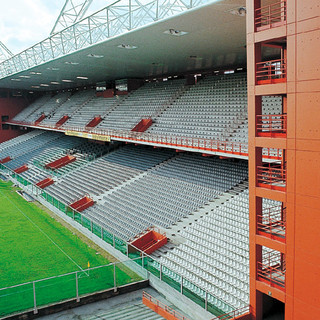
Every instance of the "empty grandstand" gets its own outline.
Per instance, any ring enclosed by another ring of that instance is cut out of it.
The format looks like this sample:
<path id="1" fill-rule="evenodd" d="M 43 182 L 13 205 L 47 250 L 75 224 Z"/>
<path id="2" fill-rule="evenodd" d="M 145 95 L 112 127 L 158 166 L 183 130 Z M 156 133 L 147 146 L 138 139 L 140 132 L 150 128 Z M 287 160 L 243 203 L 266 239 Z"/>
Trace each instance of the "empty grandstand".
<path id="1" fill-rule="evenodd" d="M 0 165 L 1 179 L 12 181 L 26 199 L 34 199 L 53 212 L 62 222 L 86 237 L 124 263 L 122 267 L 139 275 L 193 320 L 232 319 L 242 320 L 317 319 L 320 311 L 318 302 L 319 256 L 314 248 L 319 244 L 319 111 L 319 61 L 314 57 L 319 48 L 319 6 L 316 0 L 211 0 L 177 1 L 153 0 L 147 3 L 136 0 L 121 0 L 89 15 L 85 15 L 92 1 L 67 0 L 49 37 L 19 54 L 11 56 L 0 62 L 0 100 L 1 122 Z M 132 307 L 97 314 L 97 317 L 132 318 L 159 318 L 138 303 Z M 68 304 L 72 296 L 74 307 L 82 303 L 76 274 L 75 290 L 60 302 Z M 25 295 L 34 306 L 25 312 L 38 313 L 35 282 Z M 117 276 L 114 268 L 110 288 L 117 292 Z M 0 288 L 0 307 L 6 299 Z M 168 316 L 169 320 L 179 318 L 178 313 Z M 158 301 L 153 308 L 161 309 Z"/>

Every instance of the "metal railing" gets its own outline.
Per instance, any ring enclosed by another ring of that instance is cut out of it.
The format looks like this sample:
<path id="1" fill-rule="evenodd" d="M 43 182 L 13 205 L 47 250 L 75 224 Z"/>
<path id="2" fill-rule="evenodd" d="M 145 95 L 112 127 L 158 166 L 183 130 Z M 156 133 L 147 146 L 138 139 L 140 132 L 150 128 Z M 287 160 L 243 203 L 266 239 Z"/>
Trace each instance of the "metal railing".
<path id="1" fill-rule="evenodd" d="M 248 313 L 250 313 L 251 309 L 249 304 L 248 306 L 243 307 L 235 310 L 229 313 L 224 314 L 217 317 L 220 320 L 231 320 L 236 318 L 237 317 L 244 315 Z"/>
<path id="2" fill-rule="evenodd" d="M 285 241 L 286 229 L 286 208 L 281 209 L 281 206 L 273 206 L 275 207 L 267 208 L 263 209 L 262 214 L 257 215 L 258 222 L 257 223 L 257 228 L 258 232 L 261 232 L 270 236 L 270 238 L 279 237 Z"/>
<path id="3" fill-rule="evenodd" d="M 4 78 L 8 76 L 31 68 L 95 44 L 125 33 L 129 31 L 170 17 L 188 10 L 210 2 L 209 0 L 188 0 L 184 1 L 176 0 L 171 1 L 161 0 L 152 0 L 143 5 L 139 0 L 119 0 L 55 34 L 14 56 L 0 63 L 0 78 Z"/>
<path id="4" fill-rule="evenodd" d="M 147 300 L 154 304 L 158 307 L 165 311 L 167 313 L 174 317 L 175 319 L 180 320 L 190 320 L 190 319 L 182 315 L 182 314 L 171 308 L 157 299 L 156 299 L 146 292 L 144 290 L 143 293 L 142 298 Z"/>
<path id="5" fill-rule="evenodd" d="M 262 30 L 280 26 L 285 24 L 287 19 L 286 16 L 287 13 L 286 0 L 281 0 L 283 1 L 278 1 L 269 5 L 264 6 L 260 8 L 255 9 L 255 19 L 254 17 L 256 31 L 260 31 Z"/>
<path id="6" fill-rule="evenodd" d="M 271 189 L 276 190 L 284 191 L 286 188 L 286 171 L 285 167 L 281 164 L 268 163 L 270 164 L 262 166 L 257 166 L 256 176 L 257 178 L 257 186 Z"/>
<path id="7" fill-rule="evenodd" d="M 71 126 L 62 128 L 48 125 L 44 126 L 40 125 L 35 126 L 29 123 L 21 121 L 12 121 L 8 124 L 11 124 L 39 128 L 61 132 L 67 132 L 68 135 L 74 135 L 84 138 L 107 141 L 109 140 L 126 141 L 135 143 L 148 144 L 160 146 L 166 146 L 176 148 L 184 148 L 192 150 L 197 150 L 201 151 L 236 155 L 246 157 L 248 157 L 248 144 L 244 142 L 238 142 L 222 141 L 217 139 L 201 138 L 188 137 L 147 133 L 143 132 L 143 133 L 111 129 L 97 129 L 93 128 L 89 130 L 82 127 L 73 127 Z M 282 152 L 265 148 L 263 150 L 263 159 L 269 159 L 280 160 L 282 157 Z"/>
<path id="8" fill-rule="evenodd" d="M 258 280 L 268 283 L 271 287 L 276 287 L 282 290 L 285 290 L 285 283 L 286 265 L 284 257 L 281 253 L 276 251 L 272 251 L 263 255 L 263 262 L 257 262 L 257 276 Z"/>
<path id="9" fill-rule="evenodd" d="M 284 59 L 277 59 L 275 60 L 265 61 L 256 63 L 256 83 L 259 84 L 266 84 L 277 83 L 286 82 L 287 75 L 286 60 Z"/>
<path id="10" fill-rule="evenodd" d="M 271 114 L 269 115 L 257 115 L 256 118 L 256 127 L 257 135 L 259 136 L 263 136 L 282 137 L 286 136 L 287 130 L 287 114 L 279 114 L 275 115 Z"/>
<path id="11" fill-rule="evenodd" d="M 137 258 L 137 254 L 142 259 L 138 260 L 134 260 L 144 269 L 149 273 L 152 274 L 182 294 L 190 298 L 196 303 L 206 310 L 212 313 L 222 313 L 222 311 L 217 305 L 221 306 L 225 309 L 232 311 L 233 308 L 226 302 L 210 293 L 207 289 L 195 284 L 186 277 L 170 269 L 130 243 L 116 236 L 104 227 L 98 222 L 90 219 L 83 214 L 71 208 L 66 204 L 56 199 L 44 190 L 40 188 L 35 184 L 31 183 L 14 172 L 4 164 L 0 164 L 0 170 L 7 174 L 12 178 L 16 180 L 18 185 L 23 188 L 29 188 L 29 192 L 33 193 L 40 202 L 40 198 L 48 204 L 53 207 L 52 210 L 57 209 L 107 243 L 131 259 Z M 133 247 L 134 252 L 131 251 Z M 223 289 L 219 288 L 220 290 L 224 291 Z"/>
<path id="12" fill-rule="evenodd" d="M 9 315 L 15 313 L 19 313 L 33 310 L 34 314 L 37 314 L 39 308 L 70 300 L 75 300 L 79 302 L 81 298 L 93 293 L 111 289 L 115 291 L 122 286 L 138 282 L 144 279 L 141 276 L 133 277 L 133 275 L 127 278 L 123 278 L 123 273 L 126 269 L 131 270 L 125 265 L 133 260 L 129 260 L 116 262 L 101 266 L 84 269 L 51 277 L 20 284 L 4 288 L 0 288 L 0 317 Z"/>

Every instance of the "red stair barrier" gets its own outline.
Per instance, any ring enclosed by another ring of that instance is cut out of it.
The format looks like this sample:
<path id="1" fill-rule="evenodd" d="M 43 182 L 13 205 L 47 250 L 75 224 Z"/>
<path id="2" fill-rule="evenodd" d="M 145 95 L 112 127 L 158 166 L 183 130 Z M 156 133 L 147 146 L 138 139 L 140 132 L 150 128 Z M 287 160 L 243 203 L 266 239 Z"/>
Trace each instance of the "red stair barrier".
<path id="1" fill-rule="evenodd" d="M 10 156 L 7 157 L 2 159 L 0 162 L 2 164 L 6 163 L 12 160 Z"/>
<path id="2" fill-rule="evenodd" d="M 71 204 L 70 203 L 70 207 L 80 212 L 81 212 L 88 208 L 94 204 L 94 201 L 90 198 L 86 196 L 78 200 Z"/>
<path id="3" fill-rule="evenodd" d="M 47 187 L 48 186 L 52 185 L 54 182 L 55 181 L 51 178 L 47 178 L 43 180 L 42 180 L 35 184 L 40 188 L 43 189 Z"/>
<path id="4" fill-rule="evenodd" d="M 28 170 L 28 166 L 26 165 L 24 165 L 14 170 L 15 173 L 19 174 L 24 172 Z"/>
<path id="5" fill-rule="evenodd" d="M 64 115 L 55 125 L 57 127 L 59 127 L 65 123 L 70 117 L 68 115 Z"/>
<path id="6" fill-rule="evenodd" d="M 50 169 L 58 169 L 70 163 L 75 161 L 77 157 L 68 155 L 45 165 L 45 168 Z"/>
<path id="7" fill-rule="evenodd" d="M 145 119 L 141 119 L 140 122 L 130 131 L 140 132 L 144 132 L 153 124 L 153 120 L 149 118 Z"/>
<path id="8" fill-rule="evenodd" d="M 189 320 L 188 318 L 184 316 L 180 313 L 166 305 L 160 301 L 156 299 L 149 294 L 147 292 L 143 291 L 142 301 L 144 305 L 148 307 L 155 312 L 161 316 L 165 319 L 170 320 Z"/>
<path id="9" fill-rule="evenodd" d="M 86 126 L 87 127 L 92 128 L 98 125 L 102 120 L 101 116 L 97 116 L 93 118 Z"/>
<path id="10" fill-rule="evenodd" d="M 150 254 L 158 249 L 167 243 L 167 238 L 165 234 L 162 234 L 153 230 L 148 230 L 148 231 L 137 239 L 131 242 L 132 245 L 137 248 L 141 250 L 147 254 Z"/>
<path id="11" fill-rule="evenodd" d="M 43 120 L 47 117 L 45 116 L 47 115 L 43 114 L 35 121 L 35 125 L 37 125 Z"/>

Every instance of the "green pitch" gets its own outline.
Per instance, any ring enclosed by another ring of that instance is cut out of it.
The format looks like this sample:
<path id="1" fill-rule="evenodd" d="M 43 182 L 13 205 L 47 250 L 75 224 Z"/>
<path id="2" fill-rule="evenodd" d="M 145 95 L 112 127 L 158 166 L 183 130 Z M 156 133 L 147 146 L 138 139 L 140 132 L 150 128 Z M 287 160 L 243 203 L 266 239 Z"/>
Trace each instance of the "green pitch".
<path id="1" fill-rule="evenodd" d="M 85 243 L 75 234 L 63 226 L 37 205 L 33 203 L 29 203 L 16 193 L 17 189 L 13 187 L 11 182 L 0 181 L 0 288 L 12 286 L 19 284 L 73 272 L 78 270 L 78 286 L 80 295 L 114 287 L 114 270 L 112 266 L 86 272 L 82 270 L 88 268 L 88 261 L 92 267 L 110 264 L 109 260 Z M 37 305 L 39 306 L 66 299 L 75 297 L 76 287 L 76 275 L 71 275 L 35 283 L 37 295 Z M 20 311 L 33 307 L 34 302 L 33 291 L 33 283 L 20 287 L 0 291 L 0 316 L 13 312 Z M 122 265 L 116 267 L 116 278 L 118 286 L 124 284 L 140 280 L 138 276 Z"/>

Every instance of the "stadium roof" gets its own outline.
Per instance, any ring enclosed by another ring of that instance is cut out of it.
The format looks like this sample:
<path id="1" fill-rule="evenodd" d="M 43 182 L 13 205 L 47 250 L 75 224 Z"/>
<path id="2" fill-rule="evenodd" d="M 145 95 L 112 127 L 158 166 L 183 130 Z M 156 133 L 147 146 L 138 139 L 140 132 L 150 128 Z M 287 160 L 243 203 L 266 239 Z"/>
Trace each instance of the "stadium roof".
<path id="1" fill-rule="evenodd" d="M 70 27 L 39 44 L 12 58 L 0 64 L 0 87 L 5 88 L 34 90 L 54 90 L 71 87 L 89 85 L 100 81 L 127 78 L 148 78 L 166 74 L 171 75 L 182 73 L 223 67 L 244 66 L 246 62 L 246 33 L 245 29 L 246 21 L 244 12 L 239 13 L 239 9 L 245 5 L 245 0 L 218 0 L 190 9 L 184 4 L 185 8 L 177 14 L 173 12 L 173 16 L 137 27 L 125 32 L 120 27 L 120 33 L 103 40 L 91 45 L 86 44 L 81 35 L 74 38 L 67 38 L 69 42 L 77 39 L 79 45 L 70 49 L 68 55 L 61 51 L 55 54 L 56 58 L 47 57 L 45 52 L 40 59 L 38 49 L 47 50 L 45 41 L 56 42 L 57 36 L 61 39 L 70 33 Z M 140 16 L 134 18 L 130 16 L 129 22 L 134 23 Z M 183 3 L 179 0 L 175 4 L 181 9 Z M 83 27 L 84 20 L 90 24 L 91 19 L 87 18 L 81 21 Z M 61 41 L 56 47 L 62 46 L 67 42 Z M 89 35 L 96 35 L 93 28 Z M 24 57 L 27 62 L 20 63 Z M 115 21 L 119 23 L 121 15 Z M 14 64 L 19 58 L 20 64 Z M 143 8 L 146 13 L 147 6 L 143 6 Z M 79 23 L 74 25 L 79 29 Z M 104 29 L 105 33 L 110 31 Z M 113 25 L 113 29 L 118 26 Z"/>

